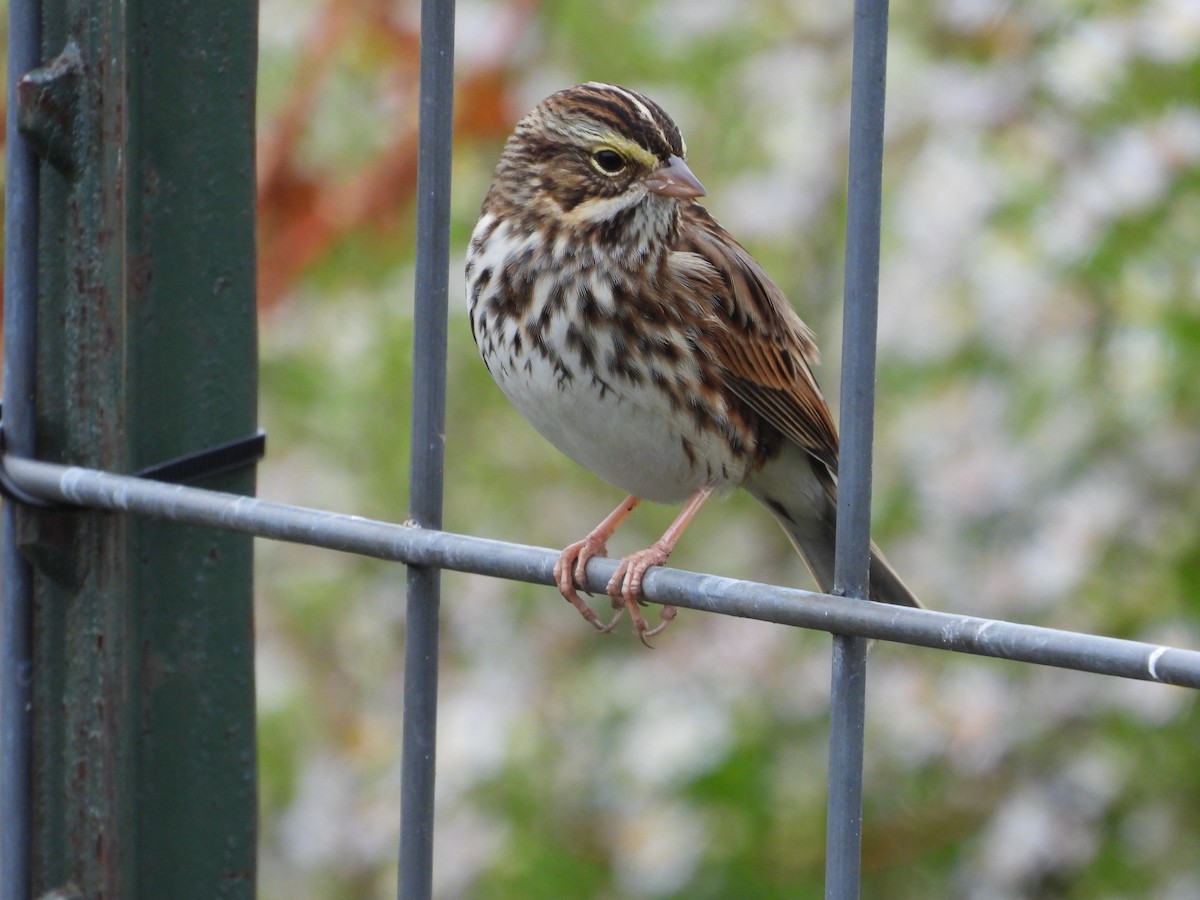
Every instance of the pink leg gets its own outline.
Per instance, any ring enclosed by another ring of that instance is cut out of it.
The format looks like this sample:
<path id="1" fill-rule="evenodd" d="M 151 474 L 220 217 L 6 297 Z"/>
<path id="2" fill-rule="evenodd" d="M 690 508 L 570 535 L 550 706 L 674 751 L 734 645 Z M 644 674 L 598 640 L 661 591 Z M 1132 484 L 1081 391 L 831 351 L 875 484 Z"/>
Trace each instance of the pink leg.
<path id="1" fill-rule="evenodd" d="M 561 593 L 598 631 L 609 632 L 619 618 L 620 613 L 606 627 L 579 595 L 577 587 L 585 582 L 587 562 L 595 556 L 607 556 L 606 542 L 640 502 L 640 498 L 630 495 L 582 540 L 572 544 L 563 550 L 554 568 L 554 576 Z"/>
<path id="2" fill-rule="evenodd" d="M 705 485 L 696 491 L 660 539 L 648 548 L 623 558 L 607 587 L 608 592 L 618 613 L 606 630 L 611 629 L 618 619 L 622 608 L 629 610 L 638 637 L 647 647 L 651 646 L 647 640 L 664 630 L 677 614 L 676 607 L 663 605 L 660 624 L 650 630 L 639 608 L 642 598 L 642 581 L 646 571 L 653 566 L 664 564 L 689 523 L 713 492 L 713 485 Z"/>

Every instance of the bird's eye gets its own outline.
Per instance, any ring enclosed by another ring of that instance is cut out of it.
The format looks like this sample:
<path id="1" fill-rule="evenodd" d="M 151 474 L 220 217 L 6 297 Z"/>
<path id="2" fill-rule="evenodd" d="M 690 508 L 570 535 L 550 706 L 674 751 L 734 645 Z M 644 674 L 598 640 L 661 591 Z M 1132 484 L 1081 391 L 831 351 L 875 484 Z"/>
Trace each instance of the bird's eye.
<path id="1" fill-rule="evenodd" d="M 626 163 L 624 157 L 613 149 L 604 148 L 593 152 L 592 161 L 599 170 L 606 174 L 615 175 L 625 168 Z"/>

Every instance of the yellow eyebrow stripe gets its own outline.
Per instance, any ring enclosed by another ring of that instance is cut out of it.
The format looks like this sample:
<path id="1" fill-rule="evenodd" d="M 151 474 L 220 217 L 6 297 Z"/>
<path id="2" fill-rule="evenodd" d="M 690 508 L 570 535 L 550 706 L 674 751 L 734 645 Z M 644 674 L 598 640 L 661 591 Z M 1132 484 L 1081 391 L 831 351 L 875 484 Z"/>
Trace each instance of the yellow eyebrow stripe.
<path id="1" fill-rule="evenodd" d="M 655 169 L 659 164 L 659 160 L 651 153 L 636 143 L 622 136 L 610 132 L 601 138 L 598 144 L 594 147 L 593 151 L 608 147 L 618 152 L 627 159 L 646 169 Z"/>

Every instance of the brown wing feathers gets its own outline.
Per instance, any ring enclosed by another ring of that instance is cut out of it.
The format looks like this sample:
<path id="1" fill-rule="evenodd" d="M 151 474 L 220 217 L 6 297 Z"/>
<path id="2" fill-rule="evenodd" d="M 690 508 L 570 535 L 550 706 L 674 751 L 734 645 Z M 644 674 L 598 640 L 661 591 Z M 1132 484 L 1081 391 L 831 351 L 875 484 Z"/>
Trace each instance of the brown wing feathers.
<path id="1" fill-rule="evenodd" d="M 712 298 L 729 298 L 723 305 L 708 304 L 708 314 L 727 320 L 712 329 L 717 335 L 731 327 L 741 333 L 740 341 L 707 341 L 705 349 L 727 373 L 732 391 L 778 430 L 836 472 L 838 448 L 837 431 L 810 367 L 818 355 L 811 333 L 788 304 L 784 296 L 753 259 L 697 204 L 684 210 L 678 253 L 699 255 L 709 265 L 697 267 L 692 259 L 685 263 L 690 278 L 709 270 Z"/>

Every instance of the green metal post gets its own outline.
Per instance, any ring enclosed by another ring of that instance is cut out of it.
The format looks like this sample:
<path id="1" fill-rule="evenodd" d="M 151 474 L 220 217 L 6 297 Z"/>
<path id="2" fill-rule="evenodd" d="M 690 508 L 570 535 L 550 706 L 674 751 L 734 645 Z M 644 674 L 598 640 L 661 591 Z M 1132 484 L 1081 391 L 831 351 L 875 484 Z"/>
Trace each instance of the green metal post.
<path id="1" fill-rule="evenodd" d="M 256 426 L 256 351 L 254 285 L 254 122 L 257 0 L 46 0 L 43 11 L 43 68 L 29 78 L 20 98 L 21 129 L 42 153 L 36 400 L 37 456 L 127 473 L 252 432 Z M 89 898 L 250 898 L 255 890 L 256 810 L 251 539 L 240 535 L 91 511 L 24 511 L 18 541 L 35 568 L 31 896 L 55 891 Z M 204 486 L 252 494 L 252 471 L 211 478 Z"/>

